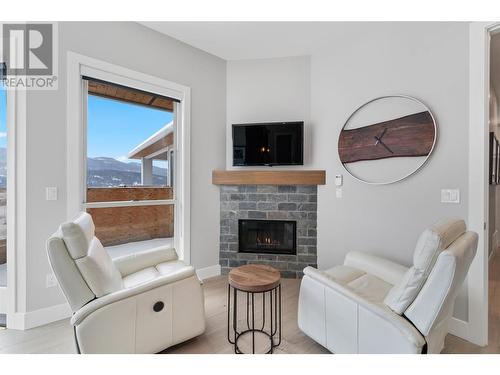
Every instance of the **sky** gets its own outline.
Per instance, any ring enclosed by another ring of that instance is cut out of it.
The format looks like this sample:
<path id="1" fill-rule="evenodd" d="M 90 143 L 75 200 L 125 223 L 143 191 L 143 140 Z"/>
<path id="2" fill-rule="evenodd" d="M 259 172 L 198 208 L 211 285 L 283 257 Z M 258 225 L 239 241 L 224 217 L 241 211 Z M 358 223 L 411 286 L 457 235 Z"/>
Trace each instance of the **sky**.
<path id="1" fill-rule="evenodd" d="M 6 95 L 6 91 L 4 87 L 0 85 L 0 147 L 5 148 L 6 146 Z"/>
<path id="2" fill-rule="evenodd" d="M 154 109 L 146 107 L 117 101 L 89 95 L 88 100 L 87 131 L 87 149 L 88 157 L 110 157 L 122 161 L 126 161 L 126 155 L 139 144 L 148 138 L 172 120 L 173 114 L 169 112 Z"/>
<path id="3" fill-rule="evenodd" d="M 88 156 L 93 157 L 103 156 L 110 157 L 123 161 L 127 161 L 125 156 L 135 147 L 172 120 L 172 113 L 141 106 L 98 97 L 89 95 L 88 100 L 88 132 L 87 136 Z M 0 86 L 0 147 L 6 147 L 6 90 Z"/>

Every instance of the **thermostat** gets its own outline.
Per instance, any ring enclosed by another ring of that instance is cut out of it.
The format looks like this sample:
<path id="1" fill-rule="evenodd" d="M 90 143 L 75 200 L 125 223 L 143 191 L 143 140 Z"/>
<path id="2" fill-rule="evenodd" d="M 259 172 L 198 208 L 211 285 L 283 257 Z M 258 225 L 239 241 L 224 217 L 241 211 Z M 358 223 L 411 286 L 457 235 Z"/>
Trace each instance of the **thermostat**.
<path id="1" fill-rule="evenodd" d="M 343 176 L 339 174 L 335 176 L 335 186 L 342 186 L 343 182 Z"/>

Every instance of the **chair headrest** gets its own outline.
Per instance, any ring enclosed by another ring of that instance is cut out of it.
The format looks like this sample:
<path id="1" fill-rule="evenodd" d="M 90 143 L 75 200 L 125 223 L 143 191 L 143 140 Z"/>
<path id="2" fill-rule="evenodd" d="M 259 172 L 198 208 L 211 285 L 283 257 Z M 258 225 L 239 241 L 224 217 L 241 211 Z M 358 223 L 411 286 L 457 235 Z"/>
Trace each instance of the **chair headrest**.
<path id="1" fill-rule="evenodd" d="M 455 241 L 463 235 L 466 231 L 465 221 L 459 219 L 445 219 L 439 221 L 423 232 L 418 239 L 413 256 L 413 263 L 399 283 L 394 286 L 387 295 L 384 301 L 386 305 L 398 314 L 402 314 L 417 296 L 434 266 L 439 255 Z"/>
<path id="2" fill-rule="evenodd" d="M 449 247 L 455 240 L 466 232 L 466 225 L 463 219 L 442 219 L 436 223 L 432 226 L 431 230 L 439 235 L 441 239 L 443 248 L 445 249 Z"/>
<path id="3" fill-rule="evenodd" d="M 71 257 L 75 260 L 86 256 L 91 242 L 95 234 L 95 227 L 91 216 L 85 212 L 80 212 L 72 221 L 61 224 L 60 230 L 65 244 Z"/>
<path id="4" fill-rule="evenodd" d="M 460 219 L 442 219 L 423 232 L 418 241 L 415 250 L 413 259 L 414 267 L 425 270 L 432 266 L 439 252 L 447 248 L 458 238 L 466 232 L 466 226 L 464 221 Z"/>

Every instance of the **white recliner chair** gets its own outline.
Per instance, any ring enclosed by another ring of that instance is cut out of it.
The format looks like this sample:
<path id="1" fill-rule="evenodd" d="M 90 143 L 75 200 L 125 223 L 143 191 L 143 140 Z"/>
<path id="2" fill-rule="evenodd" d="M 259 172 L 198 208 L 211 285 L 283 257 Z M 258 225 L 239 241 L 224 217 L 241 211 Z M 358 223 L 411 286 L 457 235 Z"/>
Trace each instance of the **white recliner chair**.
<path id="1" fill-rule="evenodd" d="M 391 261 L 361 252 L 348 253 L 343 264 L 324 271 L 309 267 L 305 268 L 299 296 L 298 324 L 301 330 L 317 342 L 334 353 L 438 353 L 442 350 L 453 310 L 455 298 L 465 278 L 477 248 L 478 235 L 473 232 L 467 232 L 464 220 L 444 220 L 424 231 L 418 240 L 413 258 L 413 265 L 409 268 Z"/>
<path id="2" fill-rule="evenodd" d="M 80 213 L 77 218 L 70 222 L 62 224 L 57 232 L 47 240 L 47 249 L 50 263 L 62 290 L 74 313 L 71 319 L 74 331 L 78 351 L 82 353 L 155 353 L 201 334 L 205 329 L 204 299 L 202 288 L 193 268 L 178 260 L 175 250 L 162 247 L 112 260 L 94 233 L 95 228 L 91 216 L 86 213 Z"/>

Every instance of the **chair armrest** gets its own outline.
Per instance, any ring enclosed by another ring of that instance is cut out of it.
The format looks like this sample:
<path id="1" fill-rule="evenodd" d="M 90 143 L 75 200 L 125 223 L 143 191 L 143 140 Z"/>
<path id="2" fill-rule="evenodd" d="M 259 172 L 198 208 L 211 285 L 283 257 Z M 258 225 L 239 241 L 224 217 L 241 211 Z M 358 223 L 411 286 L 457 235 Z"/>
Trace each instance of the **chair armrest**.
<path id="1" fill-rule="evenodd" d="M 347 254 L 344 261 L 345 265 L 353 267 L 384 280 L 392 285 L 396 285 L 402 279 L 403 275 L 407 272 L 408 268 L 402 265 L 384 258 L 370 254 L 356 251 L 352 251 Z"/>
<path id="2" fill-rule="evenodd" d="M 131 274 L 146 268 L 155 266 L 160 263 L 172 261 L 178 259 L 175 249 L 162 246 L 152 249 L 115 258 L 113 262 L 123 277 Z"/>
<path id="3" fill-rule="evenodd" d="M 196 275 L 194 268 L 191 266 L 186 266 L 186 267 L 167 275 L 160 276 L 148 282 L 129 288 L 123 289 L 93 300 L 85 305 L 74 314 L 71 319 L 71 324 L 76 325 L 80 323 L 88 316 L 95 311 L 105 306 L 140 294 L 167 284 L 170 284 Z"/>
<path id="4" fill-rule="evenodd" d="M 394 327 L 411 343 L 417 347 L 423 347 L 425 344 L 425 340 L 421 333 L 409 322 L 403 317 L 395 313 L 386 306 L 380 303 L 373 302 L 355 293 L 348 288 L 338 283 L 325 273 L 312 267 L 306 267 L 303 272 L 305 276 L 309 277 L 331 289 L 356 303 L 359 306 L 361 306 L 372 313 L 390 324 Z"/>

